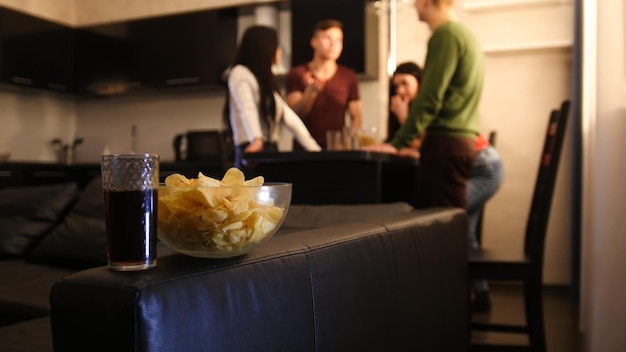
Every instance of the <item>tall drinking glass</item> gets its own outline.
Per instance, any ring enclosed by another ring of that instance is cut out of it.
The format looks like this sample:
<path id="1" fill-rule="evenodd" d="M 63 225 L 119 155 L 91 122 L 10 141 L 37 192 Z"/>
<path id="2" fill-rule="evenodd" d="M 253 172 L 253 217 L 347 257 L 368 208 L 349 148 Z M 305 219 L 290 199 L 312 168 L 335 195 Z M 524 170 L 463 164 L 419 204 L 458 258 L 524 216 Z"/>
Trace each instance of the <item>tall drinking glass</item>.
<path id="1" fill-rule="evenodd" d="M 328 130 L 330 131 L 326 131 L 326 149 L 330 151 L 344 150 L 345 149 L 342 131 L 336 130 Z"/>
<path id="2" fill-rule="evenodd" d="M 109 268 L 121 271 L 128 271 L 149 269 L 156 266 L 157 220 L 157 213 L 159 177 L 159 156 L 155 154 L 113 154 L 103 155 L 101 161 L 102 179 L 105 207 L 105 220 L 107 239 L 107 255 Z"/>

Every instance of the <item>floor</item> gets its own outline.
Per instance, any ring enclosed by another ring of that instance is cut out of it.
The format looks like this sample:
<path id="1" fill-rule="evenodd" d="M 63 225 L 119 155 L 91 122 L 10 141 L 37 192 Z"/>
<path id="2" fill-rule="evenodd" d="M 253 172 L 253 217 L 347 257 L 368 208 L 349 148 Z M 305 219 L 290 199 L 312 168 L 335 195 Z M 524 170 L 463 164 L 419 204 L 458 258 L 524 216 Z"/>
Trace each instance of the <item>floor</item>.
<path id="1" fill-rule="evenodd" d="M 546 329 L 547 347 L 548 352 L 583 352 L 583 337 L 578 331 L 578 307 L 572 301 L 568 287 L 554 286 L 546 286 L 544 290 L 544 316 Z M 491 290 L 492 311 L 488 313 L 472 314 L 472 320 L 485 322 L 494 321 L 510 323 L 524 323 L 523 303 L 520 286 L 515 284 L 491 282 L 490 286 Z M 472 341 L 513 343 L 526 344 L 528 340 L 523 336 L 512 334 L 498 334 L 478 332 L 472 334 Z"/>

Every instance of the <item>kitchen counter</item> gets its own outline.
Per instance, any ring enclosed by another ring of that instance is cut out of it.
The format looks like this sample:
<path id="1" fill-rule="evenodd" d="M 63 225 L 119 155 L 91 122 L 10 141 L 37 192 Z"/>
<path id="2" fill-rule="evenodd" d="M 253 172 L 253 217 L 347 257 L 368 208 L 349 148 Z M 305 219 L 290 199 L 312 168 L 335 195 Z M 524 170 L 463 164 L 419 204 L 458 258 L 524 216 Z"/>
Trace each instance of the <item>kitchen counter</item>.
<path id="1" fill-rule="evenodd" d="M 100 176 L 101 169 L 100 163 L 95 162 L 91 163 L 77 163 L 70 165 L 60 163 L 48 162 L 20 161 L 9 161 L 0 163 L 0 188 L 12 186 L 49 184 L 67 182 L 76 182 L 82 189 L 92 178 Z M 197 177 L 199 171 L 205 175 L 221 179 L 227 167 L 220 163 L 208 161 L 162 161 L 160 164 L 160 176 L 161 180 L 173 173 L 179 173 L 189 177 Z"/>
<path id="2" fill-rule="evenodd" d="M 250 170 L 246 174 L 263 175 L 266 181 L 293 183 L 292 204 L 347 204 L 380 203 L 402 201 L 413 203 L 416 186 L 415 182 L 419 164 L 419 160 L 399 157 L 384 153 L 354 150 L 350 151 L 290 152 L 254 153 L 245 155 L 243 162 Z"/>
<path id="3" fill-rule="evenodd" d="M 387 154 L 357 150 L 353 151 L 291 152 L 261 153 L 249 154 L 243 159 L 249 170 L 245 170 L 247 179 L 261 174 L 268 182 L 289 182 L 293 184 L 292 204 L 350 204 L 383 203 L 403 201 L 414 205 L 414 197 L 417 186 L 415 181 L 420 161 Z M 0 188 L 12 186 L 48 184 L 66 182 L 76 182 L 82 189 L 92 178 L 100 176 L 100 163 L 77 163 L 70 165 L 55 163 L 19 161 L 0 162 Z M 160 166 L 160 177 L 162 182 L 170 174 L 179 173 L 189 177 L 197 177 L 198 172 L 220 180 L 229 165 L 208 161 L 161 161 Z"/>

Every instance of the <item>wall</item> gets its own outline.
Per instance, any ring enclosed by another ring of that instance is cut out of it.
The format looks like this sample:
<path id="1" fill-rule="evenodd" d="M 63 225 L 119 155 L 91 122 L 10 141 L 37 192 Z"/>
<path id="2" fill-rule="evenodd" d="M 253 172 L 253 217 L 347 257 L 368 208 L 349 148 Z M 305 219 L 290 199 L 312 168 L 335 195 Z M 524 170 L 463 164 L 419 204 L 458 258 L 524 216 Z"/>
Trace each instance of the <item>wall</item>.
<path id="1" fill-rule="evenodd" d="M 11 87 L 0 86 L 0 104 L 2 108 L 0 112 L 0 153 L 11 152 L 10 160 L 30 160 L 53 161 L 57 160 L 57 154 L 50 142 L 55 138 L 61 138 L 66 141 L 73 138 L 76 127 L 76 115 L 74 99 L 56 94 Z"/>
<path id="2" fill-rule="evenodd" d="M 170 94 L 163 93 L 156 96 L 140 96 L 134 95 L 120 96 L 103 99 L 85 99 L 78 102 L 76 108 L 78 119 L 79 133 L 85 140 L 84 145 L 80 146 L 76 155 L 77 161 L 97 161 L 105 148 L 115 153 L 126 153 L 131 151 L 131 126 L 136 125 L 137 129 L 136 152 L 148 152 L 160 154 L 162 160 L 174 160 L 174 152 L 172 144 L 175 135 L 189 130 L 204 129 L 221 129 L 221 111 L 224 99 L 222 94 L 214 93 L 200 93 Z"/>

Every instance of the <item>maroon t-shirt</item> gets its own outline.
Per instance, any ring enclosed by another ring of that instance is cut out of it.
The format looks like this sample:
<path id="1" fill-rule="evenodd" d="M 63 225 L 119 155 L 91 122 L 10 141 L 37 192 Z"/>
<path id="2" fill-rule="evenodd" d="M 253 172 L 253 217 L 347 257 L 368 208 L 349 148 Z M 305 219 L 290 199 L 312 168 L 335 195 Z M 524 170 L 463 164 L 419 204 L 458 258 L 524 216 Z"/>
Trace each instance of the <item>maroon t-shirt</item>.
<path id="1" fill-rule="evenodd" d="M 344 66 L 339 65 L 337 71 L 333 77 L 325 82 L 323 89 L 318 95 L 308 115 L 300 116 L 306 126 L 313 137 L 323 149 L 326 143 L 326 131 L 333 130 L 342 130 L 345 124 L 345 117 L 349 102 L 360 99 L 358 85 L 358 80 L 354 71 Z M 307 71 L 310 71 L 307 65 L 303 64 L 292 68 L 287 77 L 286 82 L 286 94 L 295 91 L 304 91 L 305 83 L 304 77 Z M 294 149 L 299 149 L 298 143 L 294 143 Z"/>

